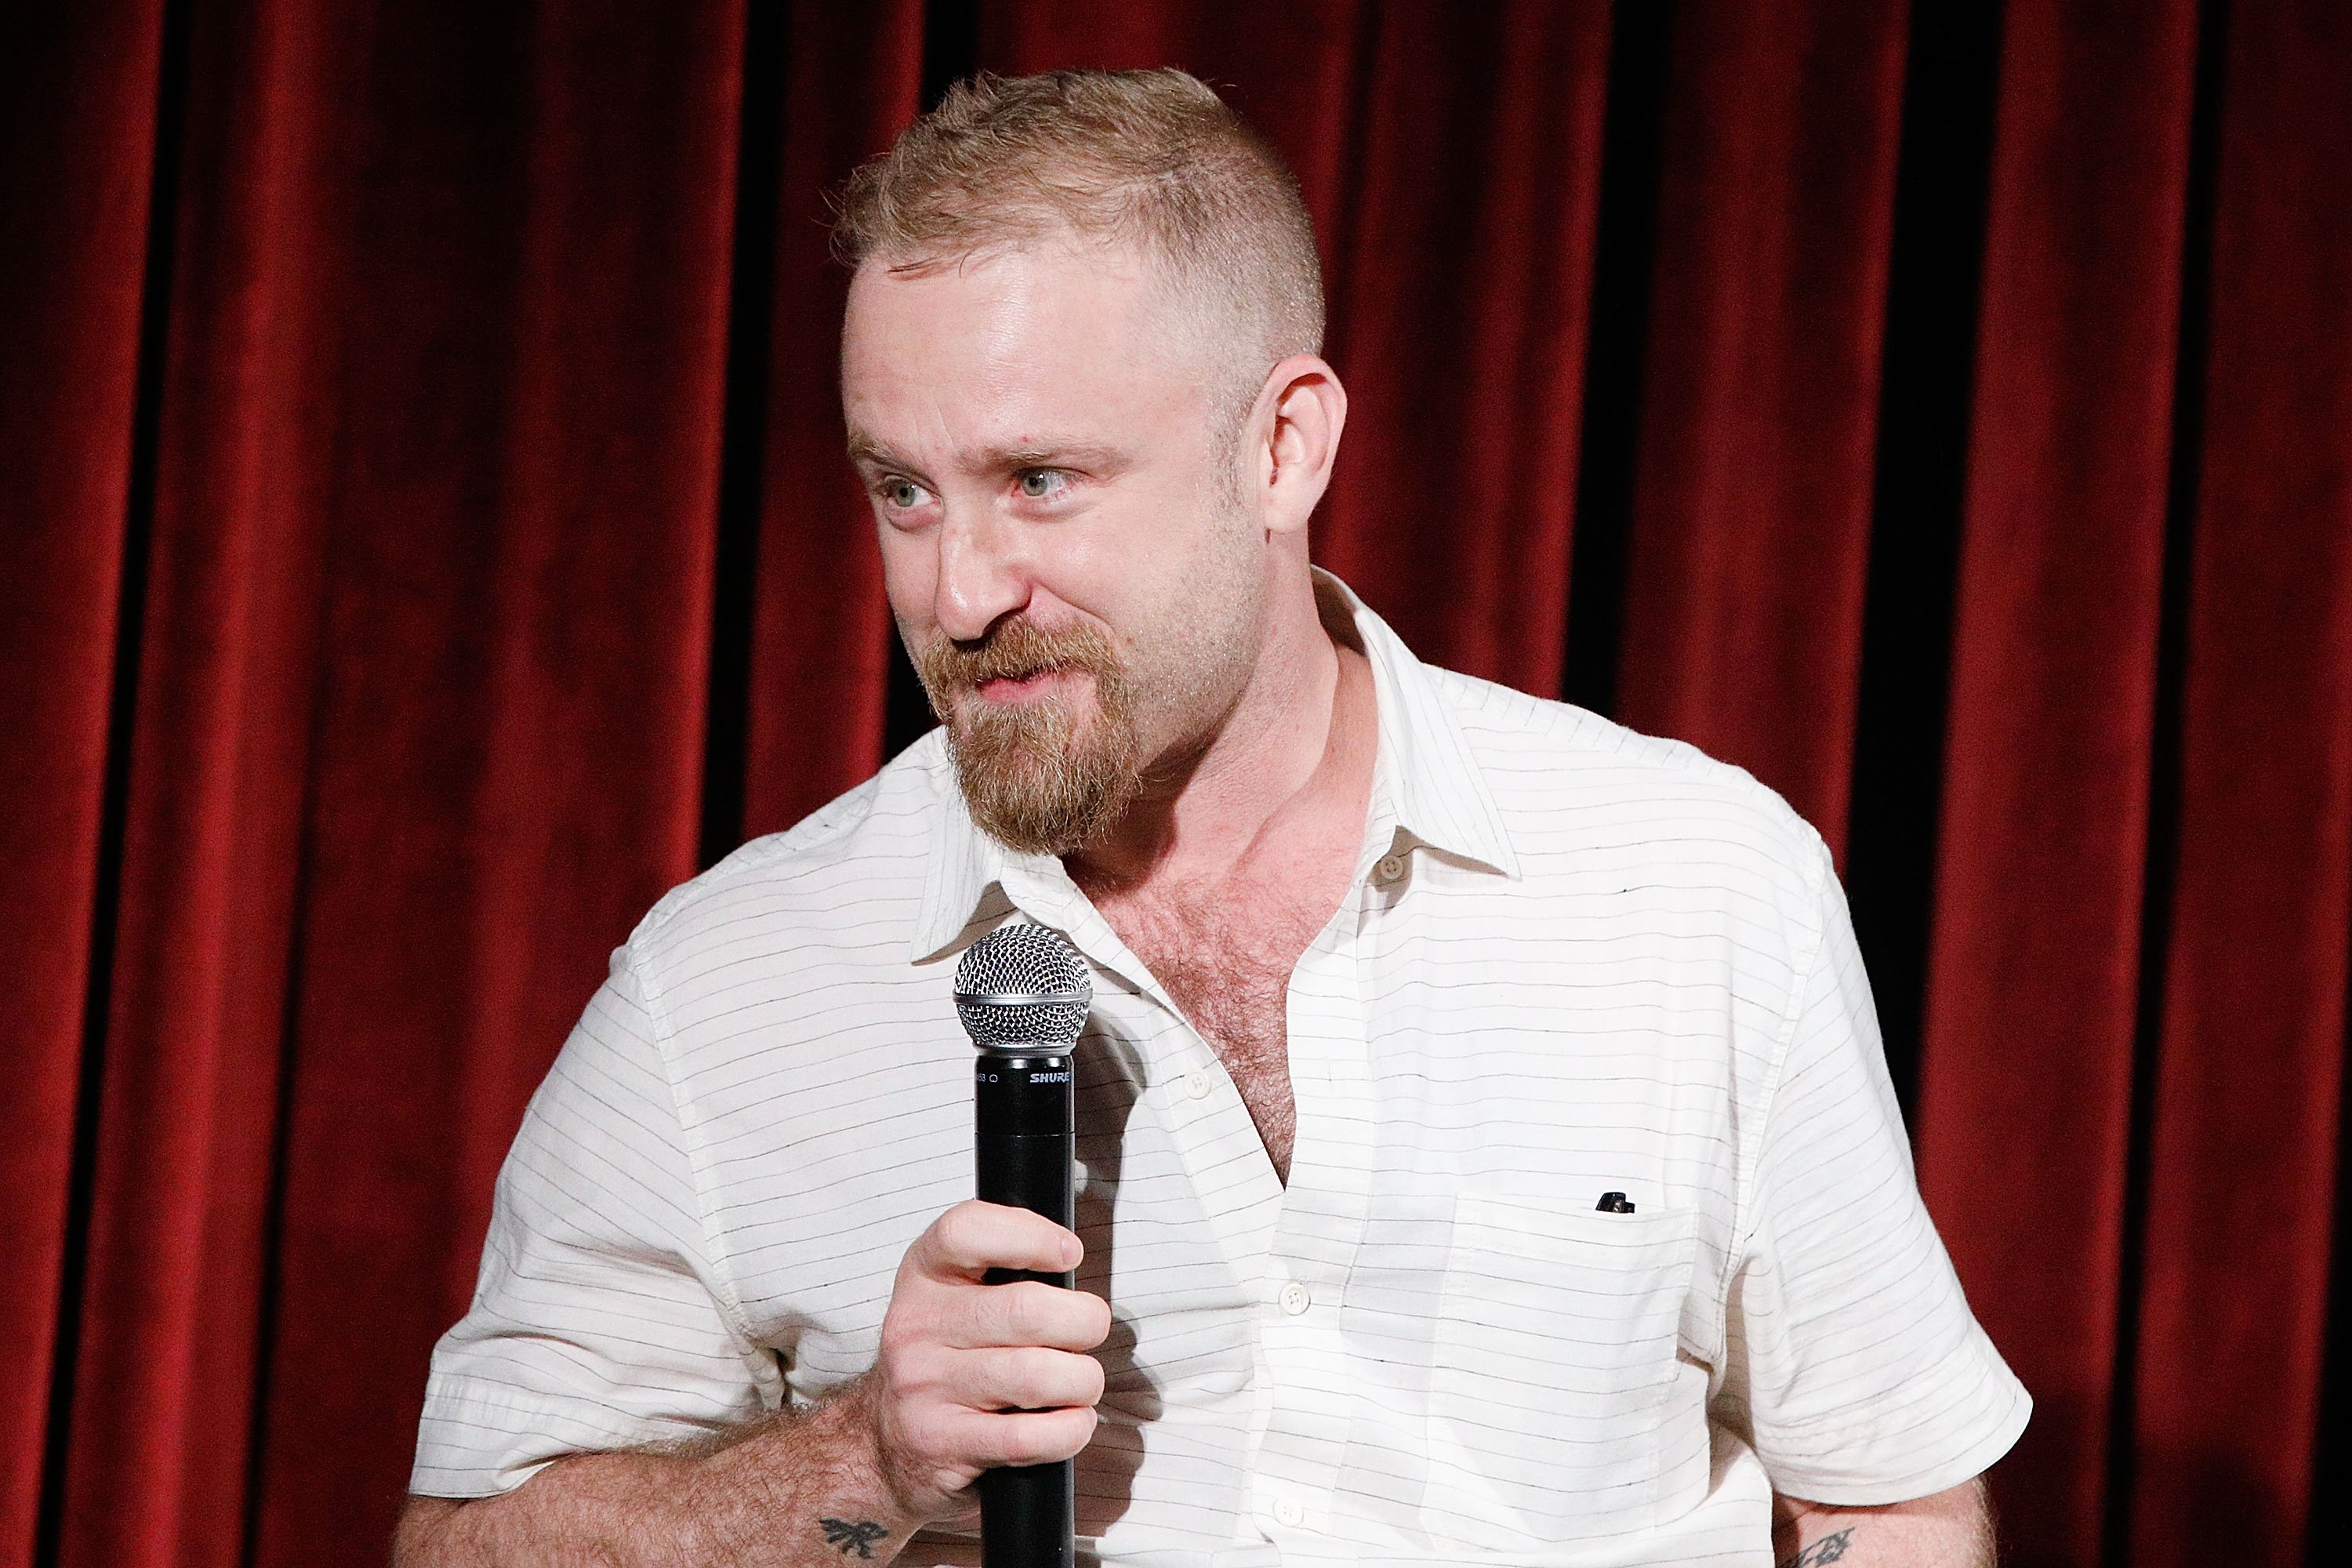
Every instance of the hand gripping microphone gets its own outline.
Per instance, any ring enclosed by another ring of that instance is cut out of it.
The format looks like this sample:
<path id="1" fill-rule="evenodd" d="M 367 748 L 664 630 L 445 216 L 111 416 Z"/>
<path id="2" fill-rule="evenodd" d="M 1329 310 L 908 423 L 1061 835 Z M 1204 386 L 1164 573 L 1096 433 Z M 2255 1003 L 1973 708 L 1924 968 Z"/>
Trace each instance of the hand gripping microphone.
<path id="1" fill-rule="evenodd" d="M 1091 1001 L 1087 965 L 1064 937 L 1042 925 L 1021 923 L 1003 927 L 974 942 L 959 964 L 953 986 L 959 1017 L 979 1052 L 975 1076 L 976 1194 L 982 1201 L 1028 1209 L 1075 1228 L 1073 1053 Z M 1045 1465 L 993 1468 L 981 1475 L 983 1568 L 1074 1568 L 1073 1464 L 1066 1460 Z M 998 1269 L 985 1276 L 991 1285 L 1026 1279 L 1073 1289 L 1075 1276 Z"/>

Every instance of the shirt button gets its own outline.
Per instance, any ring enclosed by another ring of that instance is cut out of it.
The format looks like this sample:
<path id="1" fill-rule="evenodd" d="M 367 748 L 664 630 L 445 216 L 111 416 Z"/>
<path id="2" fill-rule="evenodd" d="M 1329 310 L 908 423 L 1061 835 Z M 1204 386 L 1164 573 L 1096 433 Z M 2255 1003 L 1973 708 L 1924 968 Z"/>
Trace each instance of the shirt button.
<path id="1" fill-rule="evenodd" d="M 1205 1067 L 1195 1067 L 1184 1074 L 1182 1081 L 1186 1093 L 1192 1098 L 1197 1100 L 1207 1098 L 1213 1089 L 1213 1077 Z"/>
<path id="2" fill-rule="evenodd" d="M 1286 1497 L 1276 1500 L 1273 1510 L 1277 1522 L 1286 1527 L 1296 1528 L 1303 1524 L 1306 1515 L 1304 1506 L 1295 1499 Z"/>
<path id="3" fill-rule="evenodd" d="M 1391 854 L 1379 860 L 1375 868 L 1377 878 L 1382 882 L 1394 882 L 1402 878 L 1406 869 L 1406 862 L 1400 857 Z"/>
<path id="4" fill-rule="evenodd" d="M 1286 1283 L 1279 1291 L 1278 1301 L 1283 1311 L 1290 1315 L 1297 1315 L 1306 1311 L 1310 1304 L 1311 1298 L 1308 1289 L 1301 1282 L 1294 1279 Z"/>

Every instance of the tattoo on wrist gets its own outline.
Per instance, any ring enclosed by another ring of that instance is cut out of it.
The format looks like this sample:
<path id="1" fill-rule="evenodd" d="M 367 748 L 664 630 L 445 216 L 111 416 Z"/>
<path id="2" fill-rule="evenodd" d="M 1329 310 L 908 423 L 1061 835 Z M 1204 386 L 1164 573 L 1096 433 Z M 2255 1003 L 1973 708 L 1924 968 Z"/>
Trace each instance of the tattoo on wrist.
<path id="1" fill-rule="evenodd" d="M 1814 1568 L 1834 1562 L 1845 1556 L 1855 1527 L 1848 1528 L 1818 1539 L 1780 1564 L 1780 1568 Z"/>
<path id="2" fill-rule="evenodd" d="M 854 1552 L 857 1558 L 870 1560 L 873 1556 L 873 1546 L 887 1538 L 889 1532 L 885 1525 L 870 1521 L 854 1521 L 825 1516 L 819 1521 L 827 1543 L 834 1545 L 845 1558 Z"/>

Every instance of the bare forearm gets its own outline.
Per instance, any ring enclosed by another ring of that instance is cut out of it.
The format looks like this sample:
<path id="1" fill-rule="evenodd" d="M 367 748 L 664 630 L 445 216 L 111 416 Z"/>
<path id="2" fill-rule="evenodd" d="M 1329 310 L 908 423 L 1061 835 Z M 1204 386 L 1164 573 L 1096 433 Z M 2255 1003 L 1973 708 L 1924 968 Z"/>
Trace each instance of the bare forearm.
<path id="1" fill-rule="evenodd" d="M 1833 1562 L 1848 1568 L 1994 1568 L 1995 1548 L 1990 1508 L 1981 1481 L 1971 1481 L 1947 1491 L 1908 1502 L 1871 1508 L 1842 1508 L 1784 1498 L 1778 1500 L 1775 1526 L 1776 1559 L 1780 1568 L 1823 1568 Z"/>
<path id="2" fill-rule="evenodd" d="M 1050 1463 L 1074 1456 L 1094 1434 L 1104 1372 L 1091 1352 L 1112 1324 L 1102 1298 L 1034 1281 L 988 1285 L 991 1269 L 1042 1273 L 1075 1269 L 1084 1253 L 1076 1235 L 1029 1211 L 970 1201 L 941 1214 L 902 1258 L 874 1366 L 812 1409 L 751 1425 L 704 1443 L 667 1451 L 577 1455 L 551 1465 L 505 1496 L 459 1502 L 417 1497 L 404 1516 L 394 1542 L 394 1568 L 803 1568 L 848 1560 L 887 1563 L 924 1521 L 975 1515 L 974 1483 L 990 1468 Z"/>
<path id="3" fill-rule="evenodd" d="M 503 1568 L 524 1563 L 559 1568 L 696 1568 L 706 1563 L 775 1568 L 893 1559 L 920 1521 L 906 1514 L 877 1458 L 870 1429 L 854 1394 L 808 1411 L 757 1423 L 703 1444 L 667 1452 L 586 1453 L 552 1464 L 509 1494 L 466 1501 L 417 1498 L 404 1516 L 394 1543 L 394 1568 Z"/>

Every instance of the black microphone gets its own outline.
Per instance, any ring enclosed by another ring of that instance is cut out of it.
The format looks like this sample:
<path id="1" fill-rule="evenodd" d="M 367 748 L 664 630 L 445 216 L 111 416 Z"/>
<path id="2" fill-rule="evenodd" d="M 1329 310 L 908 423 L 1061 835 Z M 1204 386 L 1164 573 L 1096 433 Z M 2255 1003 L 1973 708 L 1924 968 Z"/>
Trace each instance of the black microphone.
<path id="1" fill-rule="evenodd" d="M 986 934 L 967 949 L 954 977 L 957 1014 L 979 1052 L 975 1074 L 975 1194 L 982 1201 L 1027 1209 L 1075 1228 L 1073 1052 L 1090 1007 L 1091 985 L 1084 961 L 1063 937 L 1044 926 L 1020 922 Z M 1075 1568 L 1073 1464 L 1063 1462 L 989 1469 L 981 1475 L 983 1568 Z M 1074 1289 L 1075 1275 L 992 1269 L 985 1278 L 992 1284 L 1027 1279 Z"/>

